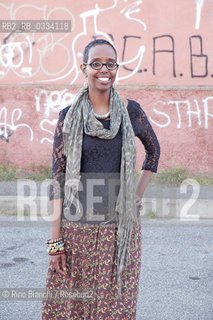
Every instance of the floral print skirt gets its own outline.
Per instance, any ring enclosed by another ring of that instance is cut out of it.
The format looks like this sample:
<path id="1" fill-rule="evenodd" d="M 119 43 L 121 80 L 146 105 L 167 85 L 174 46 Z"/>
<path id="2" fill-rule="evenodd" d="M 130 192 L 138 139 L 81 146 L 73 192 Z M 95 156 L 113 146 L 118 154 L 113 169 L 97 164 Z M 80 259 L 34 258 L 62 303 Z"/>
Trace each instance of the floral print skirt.
<path id="1" fill-rule="evenodd" d="M 136 319 L 136 308 L 138 293 L 138 288 L 141 260 L 141 226 L 139 223 L 134 229 L 134 241 L 131 241 L 131 246 L 129 264 L 122 274 L 122 285 L 121 294 L 119 295 L 117 276 L 116 248 L 117 240 L 117 228 L 116 224 L 101 225 L 102 224 L 84 224 L 71 222 L 62 218 L 61 231 L 61 235 L 64 240 L 66 251 L 66 277 L 54 272 L 53 268 L 50 264 L 47 271 L 46 287 L 46 291 L 55 293 L 43 300 L 41 320 L 82 320 L 132 320 Z"/>

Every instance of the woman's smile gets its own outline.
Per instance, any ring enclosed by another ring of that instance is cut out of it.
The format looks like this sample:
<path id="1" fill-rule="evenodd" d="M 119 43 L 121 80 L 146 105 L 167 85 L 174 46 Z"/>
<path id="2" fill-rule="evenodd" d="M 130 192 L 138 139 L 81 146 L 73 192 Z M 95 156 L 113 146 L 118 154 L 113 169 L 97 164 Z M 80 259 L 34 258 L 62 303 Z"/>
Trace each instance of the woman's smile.
<path id="1" fill-rule="evenodd" d="M 110 81 L 110 77 L 105 77 L 101 76 L 96 78 L 101 82 L 105 84 Z"/>

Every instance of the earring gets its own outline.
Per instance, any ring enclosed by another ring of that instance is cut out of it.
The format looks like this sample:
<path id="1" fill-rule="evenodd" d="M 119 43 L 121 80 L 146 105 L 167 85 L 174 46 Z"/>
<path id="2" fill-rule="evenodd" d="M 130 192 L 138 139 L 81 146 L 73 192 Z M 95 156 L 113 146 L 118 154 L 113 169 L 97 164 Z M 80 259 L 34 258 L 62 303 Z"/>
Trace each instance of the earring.
<path id="1" fill-rule="evenodd" d="M 118 84 L 117 81 L 118 80 L 115 80 L 112 86 L 114 89 L 116 88 Z"/>

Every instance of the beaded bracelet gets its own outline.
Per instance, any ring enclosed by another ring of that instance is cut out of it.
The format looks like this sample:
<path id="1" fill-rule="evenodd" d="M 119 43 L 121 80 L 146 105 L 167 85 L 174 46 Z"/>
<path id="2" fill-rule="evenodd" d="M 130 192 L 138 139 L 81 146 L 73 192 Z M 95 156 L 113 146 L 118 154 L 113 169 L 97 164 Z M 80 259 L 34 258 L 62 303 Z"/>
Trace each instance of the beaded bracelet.
<path id="1" fill-rule="evenodd" d="M 49 246 L 48 244 L 47 248 L 51 250 L 52 249 L 56 249 L 64 246 L 64 243 L 63 242 L 55 246 Z"/>
<path id="2" fill-rule="evenodd" d="M 54 253 L 49 253 L 49 255 L 53 256 L 63 254 L 65 253 L 65 249 L 64 251 L 62 251 Z"/>
<path id="3" fill-rule="evenodd" d="M 62 251 L 66 250 L 65 249 L 64 245 L 63 247 L 51 249 L 47 249 L 47 252 L 50 253 L 54 253 Z"/>
<path id="4" fill-rule="evenodd" d="M 61 241 L 51 244 L 47 244 L 47 246 L 51 248 L 52 247 L 57 247 L 63 244 L 63 241 Z"/>
<path id="5" fill-rule="evenodd" d="M 56 243 L 60 241 L 64 241 L 63 240 L 60 236 L 60 238 L 57 238 L 52 240 L 52 239 L 45 241 L 46 244 L 52 244 Z"/>
<path id="6" fill-rule="evenodd" d="M 49 255 L 52 255 L 61 254 L 65 252 L 65 246 L 62 238 L 61 237 L 56 239 L 51 240 L 47 240 L 45 243 L 47 244 L 47 253 L 48 251 Z"/>

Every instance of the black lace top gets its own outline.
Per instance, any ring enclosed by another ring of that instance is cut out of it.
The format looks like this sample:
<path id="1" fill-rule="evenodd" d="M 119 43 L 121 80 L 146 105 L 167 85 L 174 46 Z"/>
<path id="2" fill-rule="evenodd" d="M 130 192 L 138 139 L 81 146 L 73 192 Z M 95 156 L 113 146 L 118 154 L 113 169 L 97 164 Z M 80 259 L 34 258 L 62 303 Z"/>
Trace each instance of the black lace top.
<path id="1" fill-rule="evenodd" d="M 108 178 L 110 176 L 119 177 L 121 159 L 122 137 L 121 127 L 115 138 L 107 140 L 96 137 L 88 136 L 84 132 L 82 149 L 81 170 L 81 176 L 89 175 L 94 177 L 107 175 Z M 146 156 L 142 166 L 142 170 L 149 170 L 153 172 L 157 172 L 158 162 L 160 154 L 160 147 L 156 136 L 149 122 L 145 113 L 137 102 L 129 99 L 127 108 L 135 135 L 139 138 L 144 146 L 146 152 Z M 64 188 L 66 164 L 66 158 L 63 154 L 63 134 L 62 132 L 64 119 L 68 110 L 69 110 L 70 106 L 68 106 L 59 113 L 59 118 L 54 137 L 52 160 L 52 175 L 53 183 L 50 189 L 50 194 L 49 196 L 50 200 L 64 197 Z M 105 128 L 109 128 L 110 124 L 110 120 L 100 120 Z M 110 190 L 103 186 L 103 185 L 99 187 L 99 192 L 102 187 L 101 194 L 106 194 Z M 101 182 L 100 185 L 104 183 Z"/>

